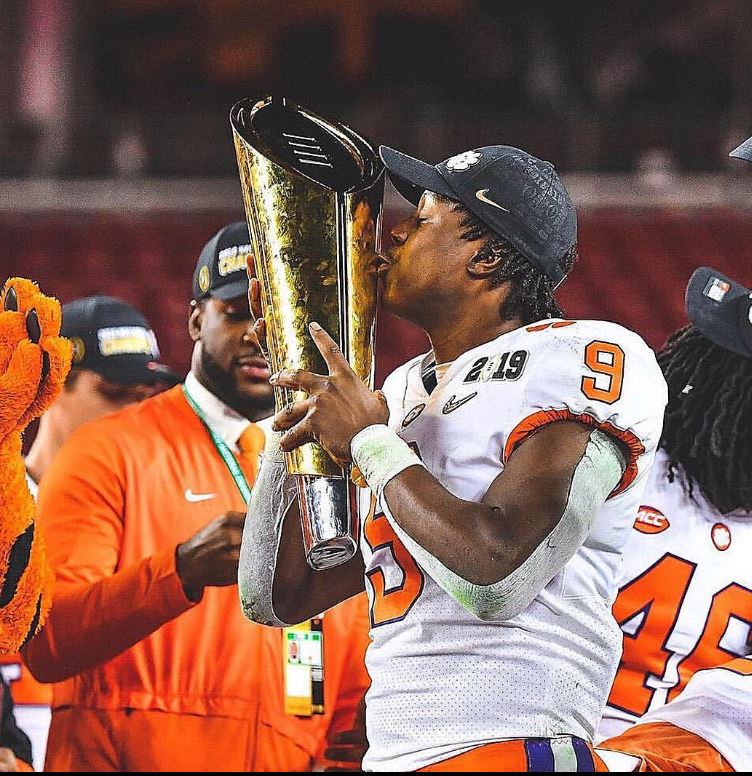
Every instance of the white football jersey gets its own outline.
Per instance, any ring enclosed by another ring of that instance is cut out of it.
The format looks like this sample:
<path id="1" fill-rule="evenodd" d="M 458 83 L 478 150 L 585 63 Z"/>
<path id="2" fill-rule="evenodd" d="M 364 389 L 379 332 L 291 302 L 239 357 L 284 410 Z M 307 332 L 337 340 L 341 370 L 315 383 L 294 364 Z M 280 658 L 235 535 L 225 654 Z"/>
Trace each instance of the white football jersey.
<path id="1" fill-rule="evenodd" d="M 752 768 L 752 659 L 738 658 L 716 668 L 698 670 L 675 700 L 646 714 L 639 722 L 644 723 L 667 722 L 697 735 L 712 745 L 729 763 L 738 772 L 750 772 Z"/>
<path id="2" fill-rule="evenodd" d="M 481 621 L 463 608 L 422 570 L 399 541 L 379 505 L 373 505 L 363 526 L 362 547 L 371 606 L 372 644 L 366 657 L 373 684 L 367 695 L 369 751 L 363 763 L 367 770 L 415 770 L 479 746 L 508 738 L 571 735 L 592 739 L 618 662 L 621 634 L 610 612 L 621 573 L 621 550 L 629 535 L 659 438 L 667 390 L 653 353 L 637 334 L 608 322 L 552 320 L 514 330 L 457 358 L 433 387 L 426 372 L 429 356 L 416 358 L 393 373 L 383 387 L 390 406 L 390 425 L 416 450 L 431 473 L 456 497 L 479 503 L 514 451 L 534 430 L 556 420 L 575 419 L 600 428 L 622 441 L 630 457 L 622 480 L 602 508 L 583 546 L 521 614 L 502 622 Z"/>
<path id="3" fill-rule="evenodd" d="M 752 564 L 749 557 L 752 546 L 752 514 L 745 512 L 722 514 L 706 500 L 696 484 L 691 499 L 683 486 L 684 478 L 680 469 L 671 483 L 668 478 L 668 456 L 659 449 L 624 555 L 624 571 L 613 612 L 624 633 L 624 650 L 598 733 L 601 739 L 620 734 L 646 712 L 659 708 L 678 695 L 695 671 L 716 666 L 748 653 L 752 618 Z"/>

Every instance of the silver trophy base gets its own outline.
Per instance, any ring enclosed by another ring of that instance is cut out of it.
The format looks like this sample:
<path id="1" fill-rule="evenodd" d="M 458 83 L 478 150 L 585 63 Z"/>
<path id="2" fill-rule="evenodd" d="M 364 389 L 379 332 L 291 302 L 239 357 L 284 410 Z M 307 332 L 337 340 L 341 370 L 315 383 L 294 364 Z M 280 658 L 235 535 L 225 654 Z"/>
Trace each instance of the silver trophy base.
<path id="1" fill-rule="evenodd" d="M 351 502 L 349 480 L 343 477 L 328 477 L 309 475 L 296 475 L 299 498 L 304 549 L 308 564 L 315 570 L 323 570 L 343 564 L 352 558 L 357 550 L 357 541 L 353 534 L 353 526 L 358 524 L 352 517 L 355 505 Z"/>

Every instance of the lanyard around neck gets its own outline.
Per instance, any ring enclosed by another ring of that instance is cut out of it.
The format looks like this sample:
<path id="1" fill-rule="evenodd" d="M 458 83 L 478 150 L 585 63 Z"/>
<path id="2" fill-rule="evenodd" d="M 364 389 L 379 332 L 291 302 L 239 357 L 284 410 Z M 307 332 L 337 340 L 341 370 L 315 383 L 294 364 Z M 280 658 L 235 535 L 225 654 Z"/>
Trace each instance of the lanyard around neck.
<path id="1" fill-rule="evenodd" d="M 195 400 L 191 395 L 186 385 L 182 384 L 182 389 L 188 403 L 206 430 L 219 454 L 230 473 L 246 505 L 250 502 L 251 494 L 252 490 L 236 458 L 226 443 L 211 428 L 208 423 L 204 414 Z"/>

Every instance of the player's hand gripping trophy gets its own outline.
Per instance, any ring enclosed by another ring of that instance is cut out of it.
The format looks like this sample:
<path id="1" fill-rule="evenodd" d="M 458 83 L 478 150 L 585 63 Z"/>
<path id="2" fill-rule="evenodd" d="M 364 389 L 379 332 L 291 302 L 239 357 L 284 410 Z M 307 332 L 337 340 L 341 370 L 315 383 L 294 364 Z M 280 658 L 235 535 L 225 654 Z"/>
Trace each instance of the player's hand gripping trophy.
<path id="1" fill-rule="evenodd" d="M 373 380 L 373 345 L 376 310 L 376 276 L 373 270 L 378 248 L 385 171 L 374 147 L 347 126 L 324 119 L 285 100 L 269 97 L 243 100 L 232 108 L 231 119 L 246 214 L 253 245 L 257 282 L 252 283 L 251 298 L 254 315 L 264 314 L 271 370 L 275 372 L 283 368 L 326 373 L 326 366 L 308 331 L 309 323 L 316 321 L 336 340 L 354 372 L 371 388 Z M 309 443 L 285 456 L 288 473 L 296 475 L 306 556 L 313 569 L 325 569 L 349 560 L 356 551 L 358 528 L 348 466 L 332 459 L 319 445 Z M 277 411 L 306 395 L 275 387 Z"/>

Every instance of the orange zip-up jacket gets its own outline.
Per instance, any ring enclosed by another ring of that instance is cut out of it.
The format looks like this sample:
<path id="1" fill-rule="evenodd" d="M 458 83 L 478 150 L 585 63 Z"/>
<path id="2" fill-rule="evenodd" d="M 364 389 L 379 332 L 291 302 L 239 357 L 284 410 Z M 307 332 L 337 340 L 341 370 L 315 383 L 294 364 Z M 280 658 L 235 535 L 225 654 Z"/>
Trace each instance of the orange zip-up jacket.
<path id="1" fill-rule="evenodd" d="M 350 728 L 368 682 L 364 664 L 368 622 L 365 596 L 357 596 L 324 616 L 325 715 L 302 718 L 284 714 L 282 632 L 250 623 L 241 613 L 236 586 L 206 589 L 198 605 L 187 600 L 175 568 L 175 547 L 226 510 L 244 510 L 243 500 L 230 474 L 197 416 L 178 387 L 79 428 L 67 441 L 44 476 L 39 498 L 39 518 L 56 578 L 55 603 L 46 627 L 24 651 L 30 671 L 41 681 L 56 682 L 46 765 L 47 770 L 300 770 L 310 769 L 328 734 Z M 186 492 L 216 495 L 200 500 L 186 498 Z"/>

